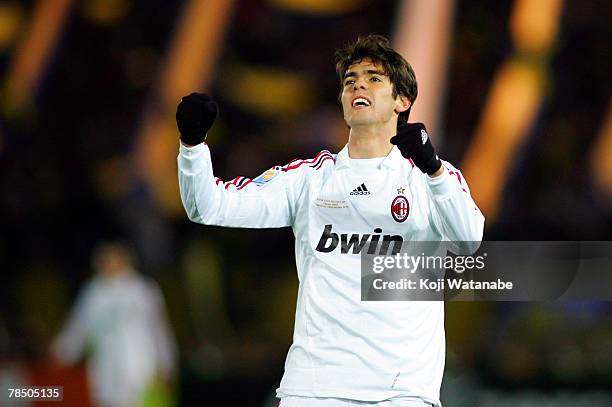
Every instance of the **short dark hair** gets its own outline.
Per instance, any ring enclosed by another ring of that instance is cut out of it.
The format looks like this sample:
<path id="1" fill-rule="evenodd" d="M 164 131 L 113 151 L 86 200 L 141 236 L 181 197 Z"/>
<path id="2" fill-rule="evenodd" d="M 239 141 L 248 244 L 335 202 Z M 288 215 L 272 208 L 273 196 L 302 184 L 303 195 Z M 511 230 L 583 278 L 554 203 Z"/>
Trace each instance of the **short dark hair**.
<path id="1" fill-rule="evenodd" d="M 354 63 L 358 63 L 365 59 L 369 59 L 373 62 L 382 65 L 385 73 L 389 78 L 393 86 L 393 97 L 399 95 L 407 97 L 413 105 L 418 93 L 418 88 L 415 74 L 410 64 L 397 52 L 392 48 L 388 39 L 382 35 L 370 34 L 365 36 L 359 36 L 356 41 L 336 50 L 335 57 L 337 75 L 340 78 L 341 94 L 347 69 Z M 398 121 L 398 127 L 402 124 L 406 123 L 412 106 L 406 111 L 399 114 Z"/>

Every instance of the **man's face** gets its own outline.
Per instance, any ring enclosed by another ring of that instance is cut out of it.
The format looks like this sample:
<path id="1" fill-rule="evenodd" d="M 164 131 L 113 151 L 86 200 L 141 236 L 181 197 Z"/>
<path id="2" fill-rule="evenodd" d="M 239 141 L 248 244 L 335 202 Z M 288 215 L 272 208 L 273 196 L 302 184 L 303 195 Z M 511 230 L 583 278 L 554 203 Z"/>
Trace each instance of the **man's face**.
<path id="1" fill-rule="evenodd" d="M 345 120 L 350 127 L 388 123 L 391 119 L 396 123 L 398 113 L 408 100 L 399 96 L 393 97 L 393 86 L 380 64 L 373 62 L 369 59 L 365 59 L 357 63 L 350 65 L 345 75 L 341 97 L 342 106 Z"/>

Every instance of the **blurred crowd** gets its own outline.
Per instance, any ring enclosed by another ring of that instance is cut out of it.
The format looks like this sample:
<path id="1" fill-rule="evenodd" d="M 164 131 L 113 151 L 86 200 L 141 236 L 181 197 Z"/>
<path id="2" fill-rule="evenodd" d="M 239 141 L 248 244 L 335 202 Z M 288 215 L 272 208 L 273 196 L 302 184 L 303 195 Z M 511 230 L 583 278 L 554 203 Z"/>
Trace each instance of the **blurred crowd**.
<path id="1" fill-rule="evenodd" d="M 68 1 L 64 19 L 35 85 L 17 97 L 10 92 L 22 41 L 42 8 L 42 1 L 0 2 L 0 232 L 0 385 L 64 383 L 66 405 L 201 405 L 201 400 L 271 406 L 291 339 L 297 289 L 291 230 L 241 231 L 191 225 L 179 208 L 177 190 L 157 191 L 155 179 L 139 167 L 143 126 L 152 111 L 168 108 L 156 103 L 164 89 L 159 83 L 183 12 L 192 2 L 109 0 Z M 313 155 L 323 148 L 336 153 L 346 141 L 333 62 L 333 49 L 363 33 L 393 35 L 402 1 L 335 1 L 244 0 L 232 2 L 219 38 L 219 51 L 205 90 L 218 99 L 222 112 L 209 137 L 217 176 L 225 180 L 240 175 L 254 177 L 274 165 Z M 544 99 L 525 131 L 523 142 L 511 156 L 494 217 L 487 218 L 485 240 L 612 240 L 612 155 L 610 106 L 612 60 L 608 1 L 559 0 L 561 11 L 558 34 L 540 69 Z M 608 301 L 568 303 L 447 303 L 448 354 L 441 398 L 445 406 L 600 406 L 612 404 L 612 306 Z M 445 89 L 437 144 L 442 156 L 461 168 L 501 64 L 514 52 L 508 22 L 518 1 L 456 0 Z M 137 344 L 129 356 L 146 362 L 128 377 L 138 377 L 119 402 L 119 386 L 104 380 L 122 380 L 118 373 L 107 373 L 100 364 L 114 359 L 102 355 L 121 347 L 116 342 Z M 154 166 L 175 165 L 176 150 L 169 156 L 154 152 L 149 157 Z M 166 135 L 170 149 L 178 148 L 177 133 Z M 510 107 L 503 117 L 512 123 L 516 111 Z M 594 155 L 608 157 L 595 165 Z M 522 106 L 520 96 L 509 105 Z M 485 167 L 477 177 L 489 176 Z M 524 61 L 537 57 L 519 54 Z"/>

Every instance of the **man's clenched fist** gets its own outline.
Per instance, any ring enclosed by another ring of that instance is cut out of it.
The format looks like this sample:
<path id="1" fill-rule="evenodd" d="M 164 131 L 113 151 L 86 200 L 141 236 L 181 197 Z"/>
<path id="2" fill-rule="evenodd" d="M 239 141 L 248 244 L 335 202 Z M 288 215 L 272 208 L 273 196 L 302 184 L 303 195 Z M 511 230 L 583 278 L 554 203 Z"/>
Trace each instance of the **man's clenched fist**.
<path id="1" fill-rule="evenodd" d="M 194 92 L 187 96 L 184 96 L 178 106 L 176 116 L 177 125 L 180 133 L 180 138 L 183 143 L 189 145 L 196 145 L 202 143 L 206 138 L 207 133 L 212 126 L 218 114 L 218 104 L 207 94 Z"/>
<path id="2" fill-rule="evenodd" d="M 411 158 L 415 165 L 424 173 L 431 175 L 437 172 L 440 168 L 442 163 L 438 157 L 426 131 L 424 124 L 420 123 L 408 123 L 400 126 L 397 131 L 396 135 L 390 139 L 391 143 L 397 146 L 401 153 L 406 158 Z"/>

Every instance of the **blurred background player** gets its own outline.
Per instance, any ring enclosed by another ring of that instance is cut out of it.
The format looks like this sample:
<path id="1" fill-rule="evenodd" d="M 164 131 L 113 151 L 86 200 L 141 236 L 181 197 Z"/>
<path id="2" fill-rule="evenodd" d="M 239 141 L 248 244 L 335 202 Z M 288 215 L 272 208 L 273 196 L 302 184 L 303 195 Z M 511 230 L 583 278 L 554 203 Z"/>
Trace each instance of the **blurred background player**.
<path id="1" fill-rule="evenodd" d="M 137 272 L 129 246 L 122 242 L 114 241 L 99 245 L 93 253 L 93 264 L 96 274 L 82 290 L 65 325 L 52 345 L 53 356 L 61 363 L 72 364 L 80 360 L 85 354 L 90 386 L 93 400 L 99 407 L 131 407 L 144 405 L 147 392 L 161 383 L 169 386 L 175 373 L 176 349 L 174 339 L 167 323 L 164 300 L 156 283 Z M 159 405 L 159 399 L 154 402 Z"/>

